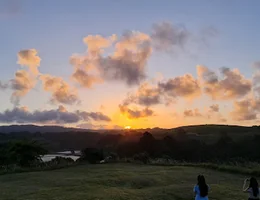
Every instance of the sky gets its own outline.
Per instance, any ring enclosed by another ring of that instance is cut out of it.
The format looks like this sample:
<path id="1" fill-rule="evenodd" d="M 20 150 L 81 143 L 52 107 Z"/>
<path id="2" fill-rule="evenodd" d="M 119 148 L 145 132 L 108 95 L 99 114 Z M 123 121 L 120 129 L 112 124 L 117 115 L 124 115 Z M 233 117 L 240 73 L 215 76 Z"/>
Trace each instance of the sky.
<path id="1" fill-rule="evenodd" d="M 127 127 L 138 128 L 151 128 L 155 127 L 168 128 L 186 125 L 203 124 L 233 124 L 249 126 L 260 124 L 260 45 L 259 34 L 260 30 L 259 11 L 260 1 L 256 0 L 245 1 L 239 0 L 219 1 L 197 0 L 169 0 L 151 1 L 99 0 L 93 1 L 83 0 L 69 1 L 1 0 L 0 5 L 0 65 L 1 69 L 0 78 L 0 124 L 22 124 L 55 125 L 95 129 L 118 129 Z"/>

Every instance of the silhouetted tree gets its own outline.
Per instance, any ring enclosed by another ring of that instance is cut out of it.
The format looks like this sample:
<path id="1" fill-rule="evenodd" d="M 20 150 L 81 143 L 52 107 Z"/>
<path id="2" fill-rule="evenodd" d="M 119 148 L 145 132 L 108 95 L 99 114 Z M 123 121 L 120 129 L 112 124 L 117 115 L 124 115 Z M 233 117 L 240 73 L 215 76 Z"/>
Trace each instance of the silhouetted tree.
<path id="1" fill-rule="evenodd" d="M 151 156 L 155 156 L 156 154 L 157 149 L 158 151 L 157 146 L 157 142 L 156 140 L 151 133 L 147 132 L 146 131 L 140 139 L 139 144 L 142 152 L 146 152 Z"/>
<path id="2" fill-rule="evenodd" d="M 104 155 L 102 150 L 94 148 L 85 148 L 82 152 L 81 160 L 85 160 L 92 164 L 96 164 L 100 162 L 100 161 L 104 159 Z"/>
<path id="3" fill-rule="evenodd" d="M 33 163 L 41 161 L 41 160 L 40 156 L 43 155 L 47 154 L 48 151 L 35 141 L 31 141 L 25 140 L 23 141 L 19 141 L 11 143 L 6 151 L 7 155 L 7 162 L 10 164 L 16 164 L 22 167 L 30 167 Z"/>

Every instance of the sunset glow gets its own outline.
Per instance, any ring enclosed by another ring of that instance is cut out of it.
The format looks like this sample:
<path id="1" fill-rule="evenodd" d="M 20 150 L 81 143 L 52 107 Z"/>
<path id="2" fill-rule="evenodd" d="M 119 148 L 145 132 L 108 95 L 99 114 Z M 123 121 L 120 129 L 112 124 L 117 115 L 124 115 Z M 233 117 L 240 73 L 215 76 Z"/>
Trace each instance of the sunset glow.
<path id="1" fill-rule="evenodd" d="M 1 102 L 0 107 L 0 124 L 22 124 L 55 125 L 94 129 L 128 129 L 160 127 L 167 128 L 193 124 L 230 124 L 249 125 L 258 124 L 260 120 L 260 55 L 258 35 L 259 22 L 251 19 L 258 19 L 258 7 L 242 2 L 238 3 L 241 8 L 248 5 L 250 12 L 243 15 L 235 15 L 237 7 L 225 9 L 225 2 L 212 2 L 202 1 L 197 4 L 178 1 L 163 1 L 163 3 L 146 3 L 132 0 L 129 5 L 137 14 L 132 13 L 122 1 L 114 1 L 102 6 L 95 2 L 90 3 L 82 1 L 76 6 L 72 1 L 60 4 L 56 2 L 48 3 L 44 6 L 29 0 L 30 3 L 20 3 L 16 13 L 10 11 L 7 0 L 5 12 L 0 11 L 0 23 L 1 27 L 0 38 L 2 56 L 0 62 L 1 66 L 0 81 Z"/>

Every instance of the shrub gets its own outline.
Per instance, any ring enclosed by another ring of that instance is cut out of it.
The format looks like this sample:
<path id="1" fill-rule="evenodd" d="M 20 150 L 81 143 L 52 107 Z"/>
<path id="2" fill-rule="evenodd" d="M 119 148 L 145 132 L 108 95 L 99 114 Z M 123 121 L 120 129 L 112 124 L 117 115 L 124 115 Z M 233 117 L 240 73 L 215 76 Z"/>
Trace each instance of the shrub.
<path id="1" fill-rule="evenodd" d="M 135 161 L 140 161 L 145 164 L 147 164 L 149 161 L 149 155 L 145 152 L 143 153 L 142 153 L 134 155 L 134 157 L 133 157 Z"/>
<path id="2" fill-rule="evenodd" d="M 95 148 L 86 148 L 82 151 L 82 155 L 80 160 L 83 161 L 87 161 L 92 164 L 95 164 L 100 163 L 101 160 L 105 160 L 104 159 L 103 151 Z"/>

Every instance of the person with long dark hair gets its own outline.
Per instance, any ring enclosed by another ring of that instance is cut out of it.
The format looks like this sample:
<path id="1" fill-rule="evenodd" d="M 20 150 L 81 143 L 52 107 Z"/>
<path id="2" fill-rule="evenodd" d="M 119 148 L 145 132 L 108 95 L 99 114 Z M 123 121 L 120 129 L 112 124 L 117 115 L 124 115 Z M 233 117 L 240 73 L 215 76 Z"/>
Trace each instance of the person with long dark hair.
<path id="1" fill-rule="evenodd" d="M 206 183 L 205 178 L 203 175 L 199 175 L 197 178 L 198 184 L 194 186 L 194 190 L 195 196 L 196 194 L 195 200 L 208 200 L 208 197 L 209 187 Z"/>
<path id="2" fill-rule="evenodd" d="M 249 196 L 248 200 L 259 200 L 260 198 L 260 191 L 258 183 L 256 179 L 257 178 L 251 177 L 249 180 L 248 178 L 244 180 L 243 191 L 244 192 L 248 193 L 249 195 Z M 249 186 L 248 184 L 249 181 Z"/>

